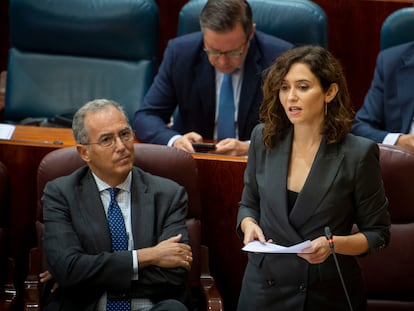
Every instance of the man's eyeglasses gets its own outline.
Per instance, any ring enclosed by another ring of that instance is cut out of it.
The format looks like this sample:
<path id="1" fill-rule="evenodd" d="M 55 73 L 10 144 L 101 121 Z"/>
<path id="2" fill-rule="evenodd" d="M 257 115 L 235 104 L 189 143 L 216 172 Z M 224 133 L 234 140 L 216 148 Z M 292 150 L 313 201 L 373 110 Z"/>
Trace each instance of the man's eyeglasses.
<path id="1" fill-rule="evenodd" d="M 240 49 L 236 50 L 228 51 L 224 52 L 213 50 L 209 50 L 206 48 L 203 49 L 206 54 L 210 57 L 219 57 L 223 55 L 224 56 L 232 58 L 238 58 L 242 56 L 244 52 L 246 45 L 248 42 L 248 40 L 246 40 L 246 41 Z"/>
<path id="2" fill-rule="evenodd" d="M 208 49 L 204 48 L 204 52 L 210 57 L 219 57 L 222 55 L 228 57 L 234 58 L 238 58 L 241 57 L 244 51 L 231 51 L 223 52 L 211 50 L 206 50 Z"/>
<path id="3" fill-rule="evenodd" d="M 128 128 L 122 130 L 116 135 L 111 134 L 105 135 L 100 138 L 98 142 L 88 143 L 82 144 L 85 145 L 90 145 L 97 144 L 103 147 L 107 148 L 112 147 L 115 145 L 117 137 L 124 143 L 128 143 L 133 141 L 134 137 L 132 129 Z"/>

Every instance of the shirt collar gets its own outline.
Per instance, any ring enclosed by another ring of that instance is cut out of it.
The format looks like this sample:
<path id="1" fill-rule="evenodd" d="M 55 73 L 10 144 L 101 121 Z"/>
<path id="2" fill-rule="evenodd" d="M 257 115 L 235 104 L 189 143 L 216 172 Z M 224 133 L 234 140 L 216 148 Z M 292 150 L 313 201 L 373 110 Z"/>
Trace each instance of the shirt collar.
<path id="1" fill-rule="evenodd" d="M 123 182 L 116 186 L 116 188 L 118 188 L 124 191 L 130 192 L 132 179 L 132 171 L 130 171 L 126 178 Z M 96 183 L 99 192 L 101 192 L 112 187 L 102 180 L 96 175 L 92 172 L 92 174 Z"/>

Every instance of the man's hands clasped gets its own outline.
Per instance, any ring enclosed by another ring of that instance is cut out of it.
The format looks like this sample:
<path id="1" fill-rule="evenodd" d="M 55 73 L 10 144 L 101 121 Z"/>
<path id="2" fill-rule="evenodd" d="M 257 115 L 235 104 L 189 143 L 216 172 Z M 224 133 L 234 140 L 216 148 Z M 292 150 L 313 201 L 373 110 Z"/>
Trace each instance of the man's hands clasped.
<path id="1" fill-rule="evenodd" d="M 177 235 L 161 242 L 154 247 L 153 246 L 154 256 L 154 265 L 165 268 L 172 268 L 181 267 L 190 271 L 193 260 L 191 247 L 188 245 L 180 242 L 182 235 Z"/>
<path id="2" fill-rule="evenodd" d="M 219 154 L 233 156 L 246 156 L 248 153 L 249 143 L 232 138 L 226 138 L 216 143 L 216 149 L 213 151 L 209 151 L 209 153 Z M 192 153 L 195 151 L 191 143 L 199 143 L 203 142 L 203 137 L 195 132 L 190 132 L 176 139 L 173 144 L 173 147 Z"/>
<path id="3" fill-rule="evenodd" d="M 164 268 L 176 268 L 181 267 L 189 271 L 192 265 L 193 259 L 191 247 L 188 245 L 180 242 L 182 238 L 181 234 L 160 242 L 156 246 L 139 250 L 138 251 L 139 269 L 143 268 L 146 266 L 152 265 Z M 53 275 L 47 270 L 39 274 L 39 279 L 41 283 L 45 283 L 53 279 Z M 60 286 L 55 282 L 51 290 L 52 293 Z"/>

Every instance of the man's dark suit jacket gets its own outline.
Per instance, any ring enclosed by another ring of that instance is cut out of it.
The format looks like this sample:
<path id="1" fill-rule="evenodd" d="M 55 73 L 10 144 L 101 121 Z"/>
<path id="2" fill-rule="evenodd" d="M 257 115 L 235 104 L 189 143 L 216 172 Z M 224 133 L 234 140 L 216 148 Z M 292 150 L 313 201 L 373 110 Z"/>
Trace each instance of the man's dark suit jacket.
<path id="1" fill-rule="evenodd" d="M 349 235 L 355 222 L 368 240 L 370 253 L 376 251 L 388 245 L 390 220 L 387 209 L 388 203 L 383 188 L 379 163 L 379 150 L 377 144 L 365 138 L 349 135 L 340 144 L 328 144 L 322 141 L 306 181 L 290 213 L 288 205 L 287 182 L 293 132 L 269 150 L 265 148 L 262 139 L 262 126 L 258 125 L 252 133 L 247 166 L 244 179 L 245 184 L 238 214 L 237 228 L 240 235 L 240 222 L 246 217 L 253 217 L 262 229 L 266 239 L 271 239 L 279 245 L 288 246 L 307 240 L 312 240 L 321 236 L 325 236 L 324 227 L 329 225 L 333 235 Z M 312 265 L 295 254 L 261 254 L 249 253 L 247 266 L 243 281 L 238 310 L 310 310 L 349 310 L 345 297 L 332 256 L 323 263 Z M 352 300 L 364 304 L 364 297 L 362 275 L 355 257 L 337 254 L 338 260 Z M 354 311 L 362 309 L 354 307 Z"/>
<path id="2" fill-rule="evenodd" d="M 354 122 L 352 132 L 356 135 L 367 137 L 381 144 L 388 133 L 401 133 L 405 134 L 409 133 L 414 114 L 414 42 L 409 43 L 389 48 L 379 53 L 373 80 L 370 88 L 365 98 L 363 105 L 357 113 Z"/>
<path id="3" fill-rule="evenodd" d="M 174 135 L 187 133 L 193 131 L 197 132 L 206 139 L 214 139 L 214 133 L 216 110 L 216 92 L 215 69 L 209 62 L 207 55 L 203 50 L 204 46 L 202 33 L 198 32 L 173 39 L 169 42 L 159 72 L 145 97 L 142 106 L 136 113 L 133 124 L 137 137 L 140 141 L 165 145 Z M 292 47 L 290 43 L 257 31 L 250 43 L 249 50 L 244 63 L 244 72 L 240 97 L 238 117 L 238 132 L 240 140 L 249 140 L 251 132 L 259 120 L 258 114 L 262 98 L 262 73 L 282 53 Z M 173 129 L 166 127 L 177 106 L 179 111 L 175 116 Z"/>
<path id="4" fill-rule="evenodd" d="M 139 270 L 139 281 L 130 281 L 133 274 L 133 260 L 131 251 L 111 252 L 111 239 L 107 219 L 97 187 L 92 174 L 88 167 L 82 167 L 69 176 L 62 177 L 50 182 L 46 185 L 43 198 L 45 230 L 44 243 L 49 270 L 59 284 L 57 292 L 51 297 L 49 310 L 66 310 L 70 311 L 93 310 L 98 300 L 105 291 L 114 296 L 126 294 L 136 297 L 150 298 L 155 302 L 168 298 L 178 298 L 185 293 L 186 269 L 165 269 L 153 266 Z M 183 187 L 170 180 L 149 174 L 136 167 L 132 169 L 131 200 L 131 218 L 134 243 L 134 249 L 149 247 L 178 234 L 182 233 L 184 242 L 189 243 L 185 222 L 187 210 L 187 196 Z"/>

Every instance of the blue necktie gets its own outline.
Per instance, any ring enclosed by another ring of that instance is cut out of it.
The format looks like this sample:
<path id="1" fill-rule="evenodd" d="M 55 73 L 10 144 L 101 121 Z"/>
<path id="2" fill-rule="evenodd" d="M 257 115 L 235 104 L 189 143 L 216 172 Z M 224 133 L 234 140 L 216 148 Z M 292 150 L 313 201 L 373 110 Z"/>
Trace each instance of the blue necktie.
<path id="1" fill-rule="evenodd" d="M 221 86 L 219 98 L 219 109 L 217 125 L 217 139 L 221 140 L 225 138 L 235 138 L 235 112 L 233 91 L 232 82 L 232 74 L 223 74 L 223 80 Z"/>
<path id="2" fill-rule="evenodd" d="M 116 196 L 119 191 L 119 188 L 109 188 L 110 194 L 110 202 L 107 215 L 109 227 L 111 235 L 112 245 L 112 251 L 119 251 L 128 250 L 128 237 L 126 231 L 124 220 L 121 210 L 116 200 Z M 113 299 L 107 298 L 107 311 L 131 311 L 130 299 Z"/>

